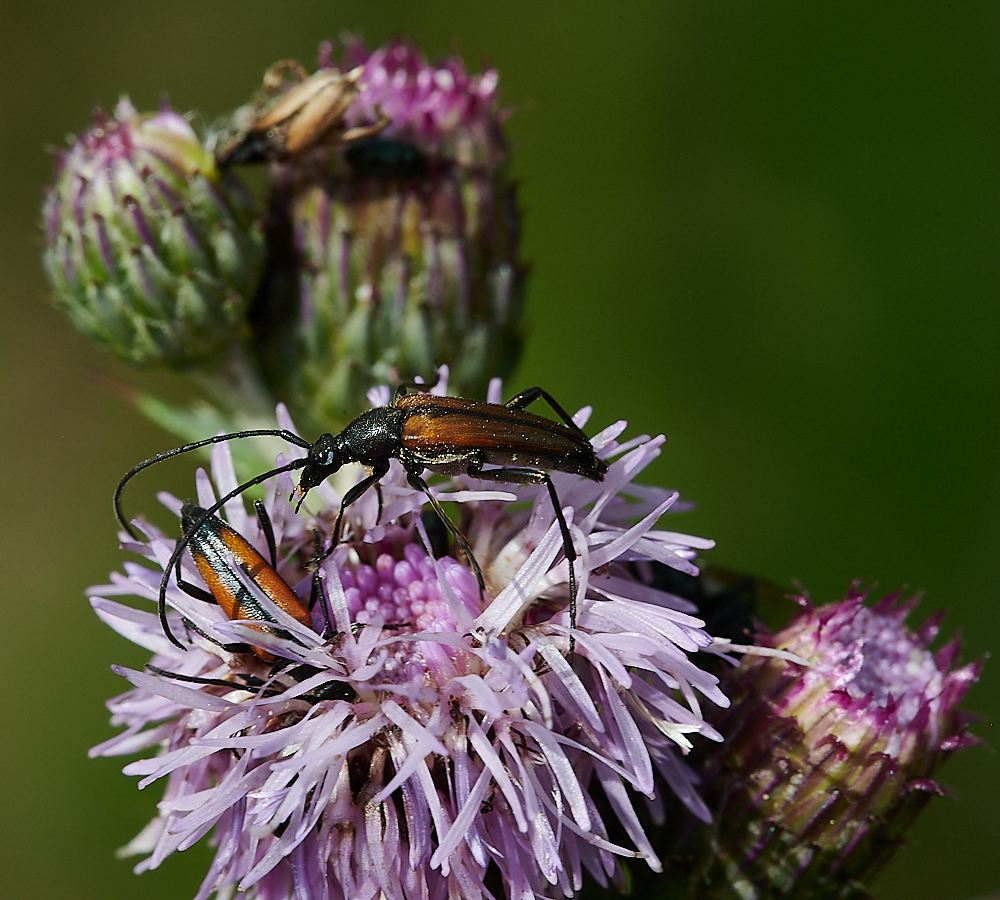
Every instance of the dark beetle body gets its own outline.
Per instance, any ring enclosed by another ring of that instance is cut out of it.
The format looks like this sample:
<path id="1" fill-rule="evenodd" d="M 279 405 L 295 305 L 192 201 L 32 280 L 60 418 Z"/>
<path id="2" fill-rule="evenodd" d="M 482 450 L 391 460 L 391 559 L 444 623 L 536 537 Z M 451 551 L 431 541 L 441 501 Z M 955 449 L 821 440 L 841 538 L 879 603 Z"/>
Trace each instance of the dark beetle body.
<path id="1" fill-rule="evenodd" d="M 345 148 L 344 155 L 355 174 L 388 180 L 393 179 L 409 179 L 424 175 L 428 166 L 427 159 L 419 149 L 407 143 L 376 138 L 356 141 Z"/>
<path id="2" fill-rule="evenodd" d="M 238 565 L 255 585 L 281 609 L 302 624 L 311 627 L 312 619 L 310 612 L 281 577 L 241 535 L 216 516 L 203 517 L 206 511 L 188 501 L 183 505 L 181 522 L 192 557 L 213 598 L 229 619 L 236 620 L 256 620 L 275 624 L 275 619 L 266 611 L 233 570 L 233 564 Z M 271 663 L 275 657 L 263 649 L 254 647 L 254 654 Z"/>
<path id="3" fill-rule="evenodd" d="M 419 474 L 425 468 L 441 474 L 478 474 L 483 465 L 511 466 L 568 472 L 601 482 L 607 468 L 583 433 L 521 409 L 462 398 L 415 394 L 400 394 L 391 406 L 372 409 L 353 420 L 339 435 L 322 435 L 311 450 L 300 481 L 300 492 L 306 492 L 350 462 L 358 462 L 374 470 L 387 469 L 390 458 L 397 458 L 408 472 Z"/>

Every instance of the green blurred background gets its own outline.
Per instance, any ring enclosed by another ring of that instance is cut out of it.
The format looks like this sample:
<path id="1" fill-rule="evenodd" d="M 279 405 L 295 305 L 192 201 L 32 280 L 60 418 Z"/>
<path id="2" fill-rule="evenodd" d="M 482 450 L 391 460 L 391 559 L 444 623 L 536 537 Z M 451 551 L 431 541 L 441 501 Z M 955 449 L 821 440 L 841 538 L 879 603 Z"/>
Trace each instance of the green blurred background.
<path id="1" fill-rule="evenodd" d="M 93 105 L 112 107 L 122 91 L 148 110 L 167 92 L 175 107 L 213 117 L 248 98 L 268 64 L 290 56 L 313 65 L 318 41 L 353 29 L 375 45 L 395 35 L 411 35 L 433 56 L 458 48 L 474 69 L 485 59 L 500 69 L 526 215 L 524 252 L 534 267 L 529 293 L 530 342 L 509 390 L 540 383 L 571 408 L 592 402 L 595 426 L 625 416 L 637 430 L 665 432 L 670 440 L 648 478 L 679 488 L 700 507 L 675 525 L 719 540 L 711 559 L 789 584 L 797 578 L 821 601 L 839 598 L 852 578 L 926 591 L 923 613 L 948 606 L 947 629 L 963 629 L 968 660 L 1000 644 L 1000 473 L 998 256 L 1000 4 L 598 3 L 227 3 L 0 3 L 0 197 L 2 494 L 7 513 L 0 563 L 6 652 L 0 783 L 0 893 L 9 898 L 183 898 L 193 895 L 209 855 L 199 847 L 138 878 L 112 854 L 148 821 L 161 788 L 138 794 L 117 760 L 87 761 L 86 749 L 111 735 L 102 701 L 125 688 L 108 664 L 142 665 L 142 655 L 97 622 L 81 592 L 121 564 L 109 501 L 114 484 L 135 461 L 175 444 L 88 373 L 131 376 L 78 335 L 47 304 L 39 264 L 38 209 L 52 161 L 42 150 L 85 126 Z M 877 898 L 971 898 L 1000 888 L 1000 778 L 992 726 L 1000 710 L 998 672 L 991 664 L 966 703 L 984 716 L 976 730 L 988 743 L 953 760 L 942 777 L 957 798 L 933 802 L 875 891 Z M 183 492 L 191 471 L 177 465 L 158 483 Z M 141 383 L 176 396 L 177 385 L 147 376 Z M 148 509 L 153 486 L 132 499 Z"/>

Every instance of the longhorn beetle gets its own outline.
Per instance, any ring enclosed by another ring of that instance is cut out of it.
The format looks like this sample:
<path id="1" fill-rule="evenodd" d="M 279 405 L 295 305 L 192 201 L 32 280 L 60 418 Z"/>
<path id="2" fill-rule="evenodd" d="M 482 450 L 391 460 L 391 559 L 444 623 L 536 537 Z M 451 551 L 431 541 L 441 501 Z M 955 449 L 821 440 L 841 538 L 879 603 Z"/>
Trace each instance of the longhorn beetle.
<path id="1" fill-rule="evenodd" d="M 312 617 L 309 611 L 321 596 L 319 566 L 313 566 L 312 592 L 306 607 L 277 571 L 277 550 L 270 518 L 260 500 L 253 501 L 271 560 L 270 566 L 245 537 L 216 516 L 209 516 L 195 531 L 194 524 L 205 510 L 188 500 L 181 508 L 181 526 L 190 537 L 188 546 L 197 568 L 209 589 L 205 590 L 182 580 L 178 573 L 177 584 L 186 594 L 209 603 L 216 603 L 229 618 L 256 620 L 279 636 L 290 637 L 260 603 L 246 584 L 247 579 L 258 587 L 277 607 L 303 625 L 312 626 Z M 179 681 L 229 688 L 241 688 L 254 694 L 262 692 L 265 697 L 280 694 L 284 688 L 266 685 L 259 677 L 244 672 L 236 673 L 240 681 L 181 674 L 147 664 L 149 672 Z M 269 677 L 287 676 L 300 683 L 321 670 L 309 665 L 292 665 L 261 647 L 249 647 L 262 662 L 274 664 Z M 350 684 L 335 679 L 301 695 L 306 701 L 349 700 L 356 696 Z M 328 636 L 335 633 L 325 604 L 323 610 Z M 193 623 L 185 620 L 185 624 L 208 640 L 218 643 Z M 322 538 L 316 533 L 316 560 L 322 558 Z M 241 644 L 222 645 L 224 649 L 242 652 L 247 648 Z M 247 577 L 243 580 L 237 575 L 234 567 L 238 567 Z"/>
<path id="2" fill-rule="evenodd" d="M 192 597 L 219 605 L 230 619 L 257 620 L 277 634 L 290 637 L 260 603 L 246 584 L 235 572 L 234 565 L 277 606 L 300 623 L 311 626 L 310 609 L 319 598 L 321 590 L 318 566 L 314 570 L 312 592 L 307 608 L 277 572 L 277 552 L 272 525 L 263 504 L 259 500 L 254 503 L 259 523 L 269 547 L 270 565 L 245 538 L 218 517 L 208 516 L 195 531 L 193 526 L 205 510 L 188 501 L 182 506 L 182 527 L 189 536 L 189 548 L 196 565 L 210 591 L 205 591 L 178 578 L 178 586 Z M 259 677 L 246 673 L 237 673 L 239 681 L 192 676 L 168 671 L 150 664 L 145 667 L 155 674 L 184 682 L 242 689 L 271 696 L 282 692 L 283 688 L 266 685 Z M 252 646 L 251 650 L 262 662 L 274 664 L 270 676 L 287 675 L 299 683 L 321 671 L 309 665 L 292 665 L 260 647 Z M 336 699 L 350 700 L 354 695 L 353 689 L 345 682 L 334 680 L 305 693 L 301 697 L 312 702 Z M 210 641 L 217 641 L 186 619 L 184 623 Z M 243 645 L 223 645 L 225 649 L 244 651 Z M 324 605 L 328 635 L 334 633 Z M 320 557 L 322 544 L 317 534 L 316 554 Z"/>
<path id="3" fill-rule="evenodd" d="M 297 488 L 300 506 L 308 492 L 350 462 L 366 465 L 371 473 L 344 494 L 334 529 L 331 550 L 339 544 L 341 523 L 346 509 L 387 474 L 392 457 L 404 466 L 410 486 L 424 493 L 436 514 L 461 547 L 477 578 L 481 592 L 485 590 L 484 576 L 465 537 L 447 515 L 421 475 L 424 469 L 447 475 L 466 474 L 477 479 L 520 484 L 545 484 L 560 528 L 569 569 L 570 611 L 570 657 L 575 645 L 577 586 L 574 565 L 577 555 L 549 470 L 573 473 L 600 483 L 608 469 L 582 430 L 548 393 L 537 386 L 523 391 L 502 405 L 454 397 L 441 397 L 425 393 L 407 394 L 407 385 L 400 385 L 390 406 L 373 408 L 357 417 L 338 435 L 323 434 L 313 444 L 285 429 L 258 429 L 219 435 L 169 450 L 137 464 L 120 482 L 113 497 L 116 516 L 129 534 L 139 539 L 122 513 L 121 498 L 126 484 L 142 470 L 171 457 L 215 443 L 254 436 L 277 436 L 308 451 L 306 457 L 278 466 L 239 485 L 194 519 L 166 565 L 161 581 L 158 604 L 159 618 L 169 640 L 184 649 L 170 630 L 166 618 L 166 590 L 171 571 L 206 520 L 232 498 L 280 473 L 303 469 Z M 526 407 L 540 398 L 544 399 L 564 424 L 525 411 Z"/>
<path id="4" fill-rule="evenodd" d="M 182 580 L 178 571 L 178 586 L 191 596 L 218 605 L 230 620 L 258 620 L 283 636 L 289 636 L 279 628 L 274 618 L 259 602 L 233 568 L 238 566 L 250 581 L 260 589 L 277 607 L 302 624 L 312 628 L 310 609 L 303 603 L 276 571 L 276 548 L 271 524 L 262 502 L 255 503 L 258 517 L 267 540 L 271 559 L 270 566 L 247 540 L 230 526 L 214 515 L 204 516 L 205 510 L 188 501 L 181 508 L 181 522 L 187 544 L 197 568 L 209 589 L 208 593 Z M 253 653 L 265 662 L 274 662 L 276 656 L 259 647 L 252 647 Z"/>

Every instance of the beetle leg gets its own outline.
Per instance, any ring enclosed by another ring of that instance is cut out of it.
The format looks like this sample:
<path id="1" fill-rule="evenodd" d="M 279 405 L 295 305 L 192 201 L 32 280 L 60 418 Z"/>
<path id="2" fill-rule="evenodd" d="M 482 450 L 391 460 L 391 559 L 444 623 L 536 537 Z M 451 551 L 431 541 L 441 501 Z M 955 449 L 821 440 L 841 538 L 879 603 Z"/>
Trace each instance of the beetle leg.
<path id="1" fill-rule="evenodd" d="M 244 673 L 235 673 L 245 679 L 244 683 L 219 679 L 188 675 L 172 672 L 148 663 L 144 668 L 154 674 L 183 682 L 223 687 L 229 689 L 244 689 L 255 693 L 265 683 L 255 676 Z"/>
<path id="2" fill-rule="evenodd" d="M 450 519 L 445 512 L 425 481 L 416 472 L 408 472 L 407 479 L 411 486 L 423 492 L 426 496 L 439 519 L 453 535 L 467 557 L 477 579 L 481 594 L 485 593 L 485 583 L 482 571 L 465 537 L 460 530 Z"/>
<path id="3" fill-rule="evenodd" d="M 322 582 L 320 575 L 320 563 L 333 551 L 333 544 L 329 551 L 324 552 L 322 536 L 318 529 L 314 529 L 314 554 L 309 566 L 313 569 L 309 606 L 311 611 L 317 602 L 323 600 L 322 609 L 326 628 L 323 637 L 329 640 L 333 635 L 335 630 L 330 620 L 328 604 L 323 593 Z"/>
<path id="4" fill-rule="evenodd" d="M 328 641 L 336 632 L 329 618 L 329 611 L 327 602 L 323 592 L 322 583 L 318 564 L 312 576 L 309 605 L 310 610 L 315 606 L 316 602 L 322 601 L 322 608 L 325 625 L 325 629 L 322 637 Z"/>
<path id="5" fill-rule="evenodd" d="M 340 543 L 340 532 L 342 519 L 347 508 L 358 499 L 371 487 L 379 482 L 388 472 L 389 468 L 388 464 L 373 466 L 373 473 L 348 490 L 344 497 L 336 520 L 331 548 L 327 555 Z"/>
<path id="6" fill-rule="evenodd" d="M 243 643 L 235 643 L 225 644 L 207 633 L 188 618 L 185 617 L 181 620 L 187 629 L 199 635 L 211 643 L 230 653 L 239 654 L 247 653 L 251 651 L 251 647 L 247 644 Z"/>
<path id="7" fill-rule="evenodd" d="M 265 537 L 267 544 L 272 568 L 277 570 L 277 550 L 273 527 L 270 517 L 263 502 L 259 500 L 254 500 L 254 506 L 258 522 Z"/>
<path id="8" fill-rule="evenodd" d="M 435 558 L 448 554 L 448 531 L 436 513 L 432 508 L 426 508 L 421 513 L 421 518 L 430 543 L 429 551 Z"/>
<path id="9" fill-rule="evenodd" d="M 539 387 L 533 387 L 525 390 L 516 395 L 504 404 L 507 408 L 523 410 L 536 400 L 540 398 L 544 399 L 565 425 L 587 441 L 586 435 L 582 430 L 548 392 Z M 537 482 L 522 482 L 526 483 L 539 483 Z"/>
<path id="10" fill-rule="evenodd" d="M 177 585 L 183 592 L 195 599 L 211 604 L 218 605 L 216 598 L 208 591 L 195 585 L 185 581 L 178 576 Z"/>
<path id="11" fill-rule="evenodd" d="M 472 463 L 467 470 L 469 476 L 479 479 L 518 484 L 543 484 L 547 487 L 562 536 L 564 553 L 569 565 L 570 619 L 569 656 L 571 660 L 575 647 L 574 632 L 576 628 L 577 604 L 577 585 L 575 571 L 575 562 L 578 557 L 553 483 L 548 473 L 533 469 L 509 467 L 483 470 L 478 463 Z M 552 402 L 546 393 L 536 388 L 540 393 Z M 514 398 L 515 399 L 531 392 L 527 391 Z"/>

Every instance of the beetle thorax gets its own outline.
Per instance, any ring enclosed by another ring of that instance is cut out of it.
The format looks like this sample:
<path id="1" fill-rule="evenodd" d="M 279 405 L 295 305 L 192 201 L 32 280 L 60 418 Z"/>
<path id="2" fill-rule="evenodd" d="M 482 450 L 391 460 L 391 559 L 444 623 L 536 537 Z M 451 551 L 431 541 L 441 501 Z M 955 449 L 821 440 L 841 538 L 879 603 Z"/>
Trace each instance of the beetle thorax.
<path id="1" fill-rule="evenodd" d="M 403 416 L 402 412 L 392 407 L 378 407 L 360 415 L 347 426 L 334 440 L 342 464 L 346 462 L 359 462 L 369 466 L 380 463 L 387 463 L 389 458 L 397 456 L 400 446 L 400 438 Z"/>

